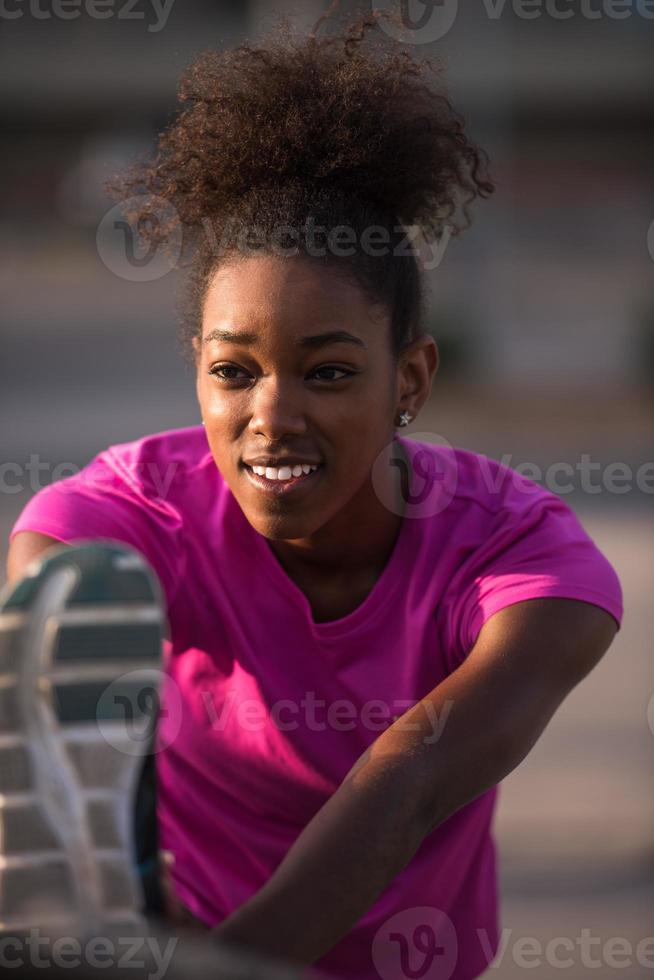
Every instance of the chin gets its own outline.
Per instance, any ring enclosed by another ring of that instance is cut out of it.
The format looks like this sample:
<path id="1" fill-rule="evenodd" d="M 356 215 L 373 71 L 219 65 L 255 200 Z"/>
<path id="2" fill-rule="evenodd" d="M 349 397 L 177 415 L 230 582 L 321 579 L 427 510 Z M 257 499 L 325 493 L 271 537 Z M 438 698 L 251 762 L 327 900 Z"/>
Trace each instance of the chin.
<path id="1" fill-rule="evenodd" d="M 309 521 L 306 514 L 263 514 L 259 511 L 255 512 L 250 509 L 243 509 L 246 517 L 251 525 L 258 533 L 271 540 L 290 540 L 308 537 L 315 532 L 322 522 L 318 521 Z"/>
<path id="2" fill-rule="evenodd" d="M 253 505 L 252 500 L 239 497 L 235 495 L 240 508 L 251 526 L 259 533 L 270 540 L 291 540 L 309 537 L 317 531 L 328 519 L 328 515 L 308 511 L 306 505 L 295 508 L 289 508 L 288 504 L 282 501 L 270 500 L 257 507 Z"/>

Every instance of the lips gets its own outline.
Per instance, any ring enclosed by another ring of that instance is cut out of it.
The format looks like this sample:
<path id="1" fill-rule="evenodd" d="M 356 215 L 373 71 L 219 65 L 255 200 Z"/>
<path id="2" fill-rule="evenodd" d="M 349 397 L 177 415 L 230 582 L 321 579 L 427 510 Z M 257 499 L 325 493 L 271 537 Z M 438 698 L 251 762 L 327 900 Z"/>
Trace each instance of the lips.
<path id="1" fill-rule="evenodd" d="M 306 465 L 317 466 L 321 466 L 321 460 L 319 460 L 296 456 L 287 456 L 273 457 L 261 456 L 241 461 L 248 467 L 259 466 L 278 468 L 285 466 Z"/>
<path id="2" fill-rule="evenodd" d="M 255 473 L 249 465 L 243 462 L 244 471 L 249 482 L 258 490 L 277 496 L 299 492 L 312 486 L 321 475 L 323 467 L 319 465 L 317 469 L 313 470 L 309 473 L 283 480 L 275 479 L 269 479 L 264 476 Z"/>

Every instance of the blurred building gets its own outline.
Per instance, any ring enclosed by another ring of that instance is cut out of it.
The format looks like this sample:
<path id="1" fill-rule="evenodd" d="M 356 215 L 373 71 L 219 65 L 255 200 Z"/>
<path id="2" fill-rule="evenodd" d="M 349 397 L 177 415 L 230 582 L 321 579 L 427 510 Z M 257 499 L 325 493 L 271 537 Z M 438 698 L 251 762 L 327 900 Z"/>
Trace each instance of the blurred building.
<path id="1" fill-rule="evenodd" d="M 415 54 L 444 57 L 448 85 L 476 140 L 488 149 L 498 189 L 493 199 L 475 204 L 473 228 L 458 241 L 452 240 L 433 275 L 434 330 L 447 354 L 442 370 L 497 384 L 564 382 L 590 384 L 651 383 L 654 378 L 654 308 L 651 289 L 654 260 L 648 248 L 648 228 L 654 217 L 654 192 L 651 165 L 654 136 L 654 82 L 651 56 L 654 22 L 639 15 L 635 3 L 629 17 L 584 17 L 578 4 L 568 4 L 573 17 L 519 16 L 510 3 L 481 2 L 459 5 L 452 28 L 434 43 L 415 45 Z M 115 15 L 98 21 L 80 11 L 76 19 L 36 18 L 25 1 L 15 0 L 13 19 L 5 19 L 0 33 L 2 152 L 0 247 L 9 299 L 6 331 L 41 330 L 38 296 L 11 295 L 31 269 L 55 264 L 60 274 L 46 301 L 51 316 L 88 330 L 87 316 L 71 308 L 68 295 L 56 296 L 64 278 L 76 283 L 80 305 L 115 290 L 102 283 L 104 272 L 92 246 L 95 229 L 107 206 L 100 183 L 109 170 L 152 148 L 154 138 L 174 111 L 177 76 L 201 49 L 231 45 L 246 36 L 256 37 L 273 24 L 273 14 L 286 9 L 301 27 L 312 25 L 328 1 L 174 0 L 158 15 L 149 0 L 140 0 L 129 16 L 121 17 L 121 0 L 116 0 Z M 166 289 L 140 289 L 145 306 L 166 296 Z M 365 4 L 343 3 L 343 9 L 368 9 Z M 124 305 L 124 317 L 134 316 L 131 300 Z M 76 282 L 74 269 L 85 267 L 81 283 Z M 593 0 L 588 9 L 602 10 L 601 0 Z"/>

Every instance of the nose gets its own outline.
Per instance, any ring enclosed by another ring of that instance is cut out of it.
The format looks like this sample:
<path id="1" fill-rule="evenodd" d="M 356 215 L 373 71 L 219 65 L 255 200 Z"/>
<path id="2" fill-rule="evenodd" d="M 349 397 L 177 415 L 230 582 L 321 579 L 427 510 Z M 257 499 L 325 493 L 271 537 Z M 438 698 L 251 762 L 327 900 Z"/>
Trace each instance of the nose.
<path id="1" fill-rule="evenodd" d="M 249 427 L 251 433 L 261 435 L 271 443 L 280 440 L 289 435 L 300 435 L 306 432 L 305 414 L 300 392 L 294 390 L 291 381 L 269 377 L 259 381 L 251 405 L 251 416 Z"/>

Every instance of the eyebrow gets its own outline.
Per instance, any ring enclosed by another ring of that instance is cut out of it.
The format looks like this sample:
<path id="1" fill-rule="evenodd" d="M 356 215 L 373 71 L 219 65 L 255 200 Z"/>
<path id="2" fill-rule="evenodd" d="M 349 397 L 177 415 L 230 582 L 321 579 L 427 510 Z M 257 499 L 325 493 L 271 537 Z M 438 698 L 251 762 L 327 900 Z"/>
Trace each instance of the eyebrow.
<path id="1" fill-rule="evenodd" d="M 366 344 L 359 338 L 346 331 L 329 331 L 321 334 L 305 336 L 296 340 L 296 346 L 314 349 L 333 343 L 346 343 L 355 345 L 365 350 L 367 349 Z M 222 329 L 214 329 L 202 340 L 205 345 L 213 341 L 221 342 L 229 342 L 243 346 L 256 346 L 259 339 L 256 334 L 244 332 L 235 332 Z"/>

